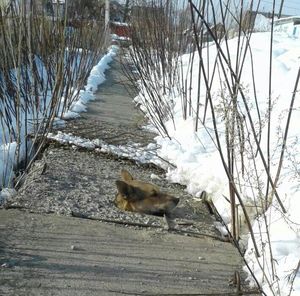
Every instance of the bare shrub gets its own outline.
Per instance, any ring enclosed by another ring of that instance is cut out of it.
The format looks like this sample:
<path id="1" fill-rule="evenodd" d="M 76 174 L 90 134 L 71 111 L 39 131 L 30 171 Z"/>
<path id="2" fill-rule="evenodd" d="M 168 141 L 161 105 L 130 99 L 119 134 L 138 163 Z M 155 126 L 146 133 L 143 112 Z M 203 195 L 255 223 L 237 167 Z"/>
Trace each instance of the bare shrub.
<path id="1" fill-rule="evenodd" d="M 260 1 L 239 2 L 227 1 L 196 1 L 188 0 L 184 10 L 180 12 L 176 7 L 177 1 L 152 1 L 149 7 L 143 9 L 141 13 L 133 14 L 130 24 L 132 32 L 132 46 L 129 50 L 129 58 L 135 66 L 136 74 L 128 74 L 133 82 L 139 80 L 140 98 L 147 114 L 154 125 L 161 134 L 169 136 L 165 121 L 171 118 L 175 127 L 172 98 L 181 97 L 182 115 L 184 119 L 191 117 L 195 120 L 194 130 L 205 129 L 215 144 L 228 180 L 228 199 L 231 209 L 231 234 L 238 247 L 241 235 L 240 225 L 245 224 L 250 235 L 255 255 L 263 275 L 263 281 L 267 283 L 272 294 L 281 293 L 277 280 L 278 275 L 270 235 L 270 207 L 274 207 L 285 217 L 286 209 L 282 199 L 278 192 L 283 165 L 289 159 L 296 179 L 299 173 L 299 167 L 294 155 L 286 147 L 289 133 L 291 117 L 294 111 L 295 99 L 299 84 L 299 70 L 295 78 L 294 87 L 286 106 L 286 113 L 282 122 L 282 129 L 278 132 L 277 114 L 273 111 L 279 99 L 273 95 L 273 39 L 275 12 L 275 0 L 273 6 L 270 22 L 269 54 L 266 59 L 268 82 L 266 86 L 267 98 L 264 102 L 257 92 L 258 83 L 251 45 L 257 14 L 261 7 Z M 251 225 L 255 217 L 259 217 L 259 234 L 254 233 Z M 242 78 L 246 70 L 251 79 L 250 85 L 243 85 Z M 219 94 L 212 92 L 218 83 Z M 228 39 L 234 36 L 235 40 L 231 43 Z M 183 60 L 182 53 L 189 53 Z"/>
<path id="2" fill-rule="evenodd" d="M 0 10 L 0 38 L 1 42 L 0 51 L 0 76 L 1 82 L 0 86 L 1 106 L 0 110 L 1 134 L 1 153 L 0 160 L 7 169 L 3 173 L 1 185 L 11 184 L 12 173 L 10 167 L 14 164 L 23 166 L 21 170 L 25 172 L 43 146 L 47 134 L 52 128 L 55 118 L 62 117 L 78 98 L 79 91 L 84 85 L 89 73 L 93 66 L 103 53 L 105 48 L 105 28 L 96 22 L 85 24 L 79 28 L 70 27 L 67 16 L 67 9 L 61 17 L 44 15 L 43 10 L 36 6 L 35 2 L 20 1 L 17 6 L 14 1 L 8 10 Z"/>

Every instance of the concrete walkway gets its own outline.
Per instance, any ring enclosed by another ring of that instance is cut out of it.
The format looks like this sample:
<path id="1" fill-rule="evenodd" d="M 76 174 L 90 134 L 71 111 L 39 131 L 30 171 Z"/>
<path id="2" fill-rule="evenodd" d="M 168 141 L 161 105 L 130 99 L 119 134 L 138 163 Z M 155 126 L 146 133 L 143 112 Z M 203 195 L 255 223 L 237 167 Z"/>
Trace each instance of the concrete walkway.
<path id="1" fill-rule="evenodd" d="M 236 251 L 227 243 L 223 243 L 210 239 L 201 239 L 163 232 L 158 232 L 152 229 L 145 230 L 130 228 L 123 226 L 54 215 L 46 215 L 27 213 L 14 210 L 1 211 L 0 221 L 1 243 L 0 295 L 87 295 L 91 296 L 108 295 L 138 295 L 189 294 L 198 293 L 224 295 L 235 290 L 229 284 L 233 271 L 239 269 L 240 261 Z"/>
<path id="2" fill-rule="evenodd" d="M 164 177 L 164 172 L 152 166 L 139 165 L 129 160 L 78 148 L 52 143 L 33 167 L 18 194 L 13 200 L 9 200 L 5 209 L 0 210 L 0 295 L 131 295 L 236 295 L 236 288 L 230 284 L 235 272 L 241 272 L 242 260 L 237 251 L 230 243 L 214 239 L 220 237 L 213 224 L 214 220 L 201 202 L 195 201 L 184 190 L 182 186 L 167 183 Z M 88 113 L 68 124 L 66 131 L 89 138 L 106 138 L 106 142 L 124 144 L 131 141 L 140 142 L 145 146 L 154 136 L 146 132 L 137 124 L 142 117 L 134 108 L 124 89 L 117 82 L 124 79 L 119 73 L 120 67 L 116 61 L 107 73 L 108 81 L 101 86 L 98 99 L 90 105 Z M 125 168 L 141 179 L 151 181 L 150 175 L 155 174 L 158 178 L 154 182 L 167 191 L 181 198 L 175 218 L 179 230 L 171 233 L 165 230 L 162 218 L 119 211 L 112 203 L 116 191 L 115 182 L 119 177 L 120 168 Z M 74 216 L 84 217 L 88 219 L 73 218 Z M 107 223 L 113 220 L 117 223 Z"/>
<path id="3" fill-rule="evenodd" d="M 141 144 L 147 145 L 152 141 L 155 134 L 146 131 L 141 127 L 145 120 L 143 114 L 137 110 L 132 102 L 133 98 L 137 94 L 128 81 L 122 72 L 122 67 L 117 61 L 111 64 L 111 68 L 105 74 L 107 79 L 100 87 L 96 95 L 96 100 L 89 103 L 87 112 L 81 114 L 80 120 L 71 120 L 68 124 L 64 132 L 70 132 L 77 135 L 91 139 L 97 138 L 102 139 L 109 143 L 114 145 L 123 144 L 130 142 L 137 142 Z"/>

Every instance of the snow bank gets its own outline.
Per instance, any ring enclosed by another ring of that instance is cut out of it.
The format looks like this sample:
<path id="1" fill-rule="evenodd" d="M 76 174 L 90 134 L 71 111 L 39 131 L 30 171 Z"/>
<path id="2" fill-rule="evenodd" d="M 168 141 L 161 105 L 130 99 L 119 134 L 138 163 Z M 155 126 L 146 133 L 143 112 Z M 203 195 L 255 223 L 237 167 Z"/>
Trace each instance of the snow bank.
<path id="1" fill-rule="evenodd" d="M 253 30 L 257 32 L 265 32 L 270 31 L 271 27 L 271 23 L 269 18 L 267 18 L 261 14 L 257 14 L 256 16 Z"/>
<path id="2" fill-rule="evenodd" d="M 70 133 L 64 133 L 60 131 L 57 134 L 49 133 L 48 138 L 55 140 L 62 144 L 72 145 L 74 148 L 79 147 L 87 149 L 95 150 L 96 152 L 109 153 L 116 155 L 120 157 L 129 158 L 137 161 L 141 163 L 153 163 L 158 165 L 163 166 L 162 162 L 152 151 L 157 148 L 154 144 L 150 144 L 146 150 L 137 143 L 129 143 L 126 145 L 119 145 L 117 146 L 109 144 L 104 141 L 100 139 L 94 139 L 92 140 L 76 136 Z"/>
<path id="3" fill-rule="evenodd" d="M 80 90 L 79 98 L 71 107 L 69 111 L 64 114 L 63 118 L 68 119 L 78 117 L 80 116 L 79 113 L 86 112 L 86 105 L 89 101 L 94 99 L 94 94 L 97 90 L 99 86 L 106 80 L 104 72 L 109 68 L 109 64 L 117 53 L 118 47 L 116 46 L 111 46 L 108 51 L 107 54 L 102 57 L 98 64 L 94 66 L 88 78 L 87 83 L 84 90 Z"/>
<path id="4" fill-rule="evenodd" d="M 86 103 L 90 100 L 94 99 L 94 94 L 97 90 L 98 86 L 105 81 L 105 76 L 104 72 L 109 68 L 109 64 L 117 53 L 118 47 L 112 46 L 104 56 L 100 60 L 98 64 L 94 66 L 88 78 L 87 83 L 84 90 L 79 90 L 79 98 L 71 107 L 69 111 L 64 114 L 64 119 L 79 117 L 81 112 L 86 111 Z M 17 147 L 16 142 L 8 143 L 4 143 L 2 142 L 4 138 L 8 139 L 8 135 L 2 135 L 2 129 L 0 129 L 0 188 L 4 186 L 12 186 L 12 181 L 15 177 L 13 169 L 16 164 L 15 156 Z M 25 143 L 19 148 L 21 149 L 20 154 L 19 161 L 25 158 L 25 153 L 24 149 Z M 58 118 L 57 117 L 53 125 L 63 125 L 63 121 Z M 42 64 L 40 71 L 43 71 Z M 65 101 L 62 98 L 61 104 Z M 49 100 L 51 97 L 49 93 Z M 62 105 L 61 106 L 60 109 L 62 109 Z"/>

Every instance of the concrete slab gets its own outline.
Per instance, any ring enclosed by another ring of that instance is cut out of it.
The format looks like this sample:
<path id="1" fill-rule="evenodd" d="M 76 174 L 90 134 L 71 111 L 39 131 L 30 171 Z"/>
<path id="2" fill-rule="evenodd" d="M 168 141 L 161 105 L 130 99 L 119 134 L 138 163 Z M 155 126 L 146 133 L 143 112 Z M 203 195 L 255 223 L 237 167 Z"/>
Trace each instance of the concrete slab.
<path id="1" fill-rule="evenodd" d="M 233 287 L 228 284 L 232 278 L 234 271 L 240 269 L 241 261 L 236 251 L 231 244 L 217 241 L 209 238 L 195 238 L 155 229 L 142 229 L 55 215 L 44 215 L 24 212 L 16 210 L 0 210 L 0 295 L 87 295 L 91 296 L 108 295 L 192 295 L 196 293 L 223 295 L 234 291 Z"/>

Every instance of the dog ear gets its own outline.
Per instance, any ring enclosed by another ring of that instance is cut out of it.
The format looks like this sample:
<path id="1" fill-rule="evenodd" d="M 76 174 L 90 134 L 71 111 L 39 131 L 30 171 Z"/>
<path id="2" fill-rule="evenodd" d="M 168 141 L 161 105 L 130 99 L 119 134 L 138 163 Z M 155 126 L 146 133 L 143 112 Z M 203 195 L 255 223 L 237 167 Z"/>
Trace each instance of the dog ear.
<path id="1" fill-rule="evenodd" d="M 144 191 L 137 187 L 131 185 L 123 181 L 119 180 L 117 180 L 116 183 L 118 191 L 123 197 L 125 199 L 133 202 L 142 200 L 150 196 L 149 194 L 145 194 L 145 191 Z"/>
<path id="2" fill-rule="evenodd" d="M 129 197 L 130 193 L 130 187 L 126 182 L 119 180 L 117 180 L 116 183 L 117 188 L 119 193 L 126 199 Z"/>
<path id="3" fill-rule="evenodd" d="M 121 171 L 121 176 L 123 181 L 128 181 L 126 182 L 131 181 L 133 180 L 133 178 L 132 176 L 127 170 L 123 169 Z"/>

